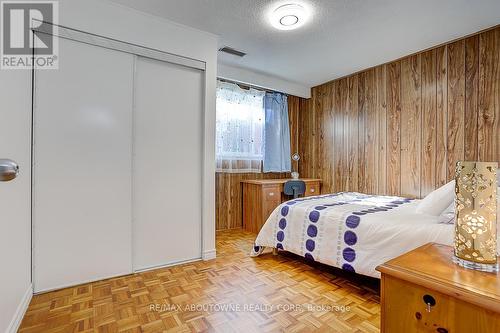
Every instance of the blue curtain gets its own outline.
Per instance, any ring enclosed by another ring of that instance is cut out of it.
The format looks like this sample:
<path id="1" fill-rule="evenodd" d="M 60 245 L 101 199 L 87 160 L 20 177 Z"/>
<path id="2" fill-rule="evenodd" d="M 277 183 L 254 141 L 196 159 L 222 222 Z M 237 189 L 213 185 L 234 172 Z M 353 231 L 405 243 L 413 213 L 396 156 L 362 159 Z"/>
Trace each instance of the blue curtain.
<path id="1" fill-rule="evenodd" d="M 266 93 L 264 100 L 265 118 L 265 134 L 264 151 L 263 172 L 291 172 L 290 142 L 290 135 L 288 109 L 287 96 L 280 93 Z"/>

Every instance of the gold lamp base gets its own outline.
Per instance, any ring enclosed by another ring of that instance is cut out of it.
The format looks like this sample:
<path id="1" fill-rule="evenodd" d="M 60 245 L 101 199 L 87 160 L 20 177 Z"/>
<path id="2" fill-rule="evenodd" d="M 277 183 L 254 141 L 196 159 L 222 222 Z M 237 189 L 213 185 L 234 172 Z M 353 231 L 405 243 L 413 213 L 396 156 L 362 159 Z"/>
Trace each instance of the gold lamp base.
<path id="1" fill-rule="evenodd" d="M 454 262 L 463 267 L 488 272 L 499 272 L 499 267 L 497 252 L 497 232 L 496 228 L 497 196 L 496 171 L 498 166 L 497 162 L 479 162 L 459 161 L 456 167 L 455 202 L 455 221 Z"/>

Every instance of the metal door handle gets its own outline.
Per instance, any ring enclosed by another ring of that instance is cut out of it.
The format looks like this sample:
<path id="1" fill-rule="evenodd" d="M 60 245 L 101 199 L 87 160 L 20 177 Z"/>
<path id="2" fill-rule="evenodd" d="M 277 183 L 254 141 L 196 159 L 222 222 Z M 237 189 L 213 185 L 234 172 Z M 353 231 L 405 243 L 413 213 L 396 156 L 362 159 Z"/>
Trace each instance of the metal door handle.
<path id="1" fill-rule="evenodd" d="M 5 181 L 10 181 L 14 179 L 18 176 L 19 172 L 19 167 L 16 162 L 13 161 L 8 159 L 0 159 L 0 181 L 7 182 Z"/>

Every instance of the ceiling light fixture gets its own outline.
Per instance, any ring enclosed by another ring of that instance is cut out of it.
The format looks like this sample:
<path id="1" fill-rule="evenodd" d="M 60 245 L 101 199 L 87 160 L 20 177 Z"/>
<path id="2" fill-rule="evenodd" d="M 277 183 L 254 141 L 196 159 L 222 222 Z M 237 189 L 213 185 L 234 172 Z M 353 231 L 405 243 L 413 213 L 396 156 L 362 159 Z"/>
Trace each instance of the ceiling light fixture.
<path id="1" fill-rule="evenodd" d="M 297 24 L 299 20 L 297 16 L 293 15 L 289 15 L 282 17 L 280 20 L 280 24 L 284 26 L 289 26 Z"/>
<path id="2" fill-rule="evenodd" d="M 298 28 L 306 23 L 309 16 L 308 10 L 303 6 L 295 3 L 293 4 L 288 4 L 282 5 L 272 11 L 270 16 L 271 24 L 276 28 L 280 30 L 290 30 Z"/>

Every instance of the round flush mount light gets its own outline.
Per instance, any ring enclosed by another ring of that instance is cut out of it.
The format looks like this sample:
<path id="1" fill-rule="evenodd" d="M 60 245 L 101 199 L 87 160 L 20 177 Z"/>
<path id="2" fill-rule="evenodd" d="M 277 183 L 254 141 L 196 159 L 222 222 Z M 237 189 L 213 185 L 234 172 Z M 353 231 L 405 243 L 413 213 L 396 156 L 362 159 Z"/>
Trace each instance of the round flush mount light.
<path id="1" fill-rule="evenodd" d="M 280 20 L 280 24 L 284 26 L 290 26 L 294 25 L 298 23 L 299 19 L 297 16 L 293 15 L 289 15 L 282 17 Z"/>
<path id="2" fill-rule="evenodd" d="M 292 3 L 294 4 L 288 4 L 282 5 L 272 11 L 270 16 L 271 24 L 276 28 L 280 30 L 290 30 L 298 28 L 306 23 L 309 16 L 307 9 L 303 6 L 298 4 Z"/>

